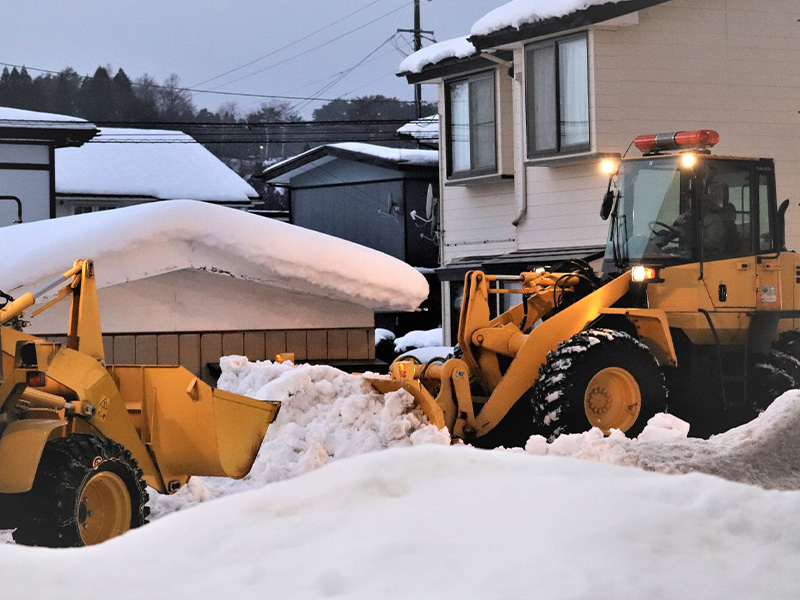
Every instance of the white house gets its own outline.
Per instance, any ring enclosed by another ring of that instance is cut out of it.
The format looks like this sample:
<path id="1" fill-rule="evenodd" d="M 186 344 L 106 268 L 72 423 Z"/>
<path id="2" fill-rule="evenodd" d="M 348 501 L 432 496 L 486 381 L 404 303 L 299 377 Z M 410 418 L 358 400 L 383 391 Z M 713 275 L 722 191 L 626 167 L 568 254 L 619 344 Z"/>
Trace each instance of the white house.
<path id="1" fill-rule="evenodd" d="M 0 107 L 0 196 L 13 196 L 20 199 L 24 221 L 34 221 L 56 217 L 56 203 L 54 187 L 54 149 L 80 146 L 94 137 L 98 131 L 95 125 L 82 119 L 56 114 L 38 112 L 5 107 Z M 12 201 L 2 201 L 0 205 L 0 226 L 8 225 L 19 218 L 17 208 Z"/>
<path id="2" fill-rule="evenodd" d="M 622 155 L 637 135 L 711 128 L 722 136 L 715 154 L 775 158 L 778 200 L 793 199 L 787 218 L 787 246 L 800 248 L 800 222 L 797 203 L 800 186 L 800 29 L 797 3 L 784 0 L 572 0 L 568 1 L 516 0 L 501 5 L 474 24 L 467 37 L 435 44 L 408 57 L 399 71 L 411 83 L 434 83 L 439 87 L 443 304 L 446 338 L 451 340 L 464 270 L 477 267 L 496 272 L 513 272 L 571 257 L 594 258 L 602 256 L 608 225 L 597 216 L 608 179 L 598 169 L 601 157 Z"/>
<path id="3" fill-rule="evenodd" d="M 78 214 L 160 200 L 189 199 L 236 207 L 248 206 L 259 195 L 252 187 L 192 137 L 179 131 L 140 129 L 101 128 L 98 135 L 91 143 L 78 148 L 62 148 L 57 150 L 55 174 L 56 216 Z"/>
<path id="4" fill-rule="evenodd" d="M 428 295 L 428 285 L 419 271 L 385 254 L 334 237 L 240 211 L 201 202 L 167 201 L 19 225 L 5 229 L 0 237 L 0 249 L 13 259 L 0 264 L 0 287 L 14 297 L 36 289 L 70 268 L 75 258 L 94 258 L 107 362 L 121 364 L 179 364 L 210 378 L 209 366 L 223 355 L 244 354 L 252 360 L 272 359 L 277 352 L 294 352 L 298 360 L 318 360 L 344 366 L 368 365 L 374 358 L 374 312 L 414 310 Z M 27 331 L 60 341 L 67 330 L 69 302 L 62 302 L 33 318 Z"/>

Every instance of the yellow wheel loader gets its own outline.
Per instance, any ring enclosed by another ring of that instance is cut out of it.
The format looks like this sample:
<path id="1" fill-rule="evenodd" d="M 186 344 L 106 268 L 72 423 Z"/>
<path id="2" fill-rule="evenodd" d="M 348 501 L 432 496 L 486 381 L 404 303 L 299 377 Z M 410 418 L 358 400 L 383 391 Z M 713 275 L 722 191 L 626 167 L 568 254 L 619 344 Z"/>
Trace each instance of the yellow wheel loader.
<path id="1" fill-rule="evenodd" d="M 149 514 L 147 484 L 161 493 L 174 493 L 194 475 L 241 478 L 249 472 L 268 427 L 278 412 L 280 403 L 260 401 L 212 388 L 180 366 L 105 366 L 93 264 L 90 260 L 77 260 L 69 271 L 40 289 L 7 303 L 0 311 L 2 354 L 2 382 L 0 386 L 0 527 L 15 529 L 13 536 L 17 543 L 56 547 L 96 544 L 145 523 Z M 67 345 L 51 343 L 11 327 L 40 296 L 56 288 L 61 288 L 53 300 L 36 311 L 33 316 L 65 298 L 72 298 Z"/>
<path id="2" fill-rule="evenodd" d="M 521 444 L 534 432 L 553 440 L 557 435 L 597 427 L 607 434 L 614 428 L 635 436 L 653 414 L 666 409 L 691 423 L 693 435 L 707 436 L 753 418 L 780 393 L 800 384 L 800 332 L 793 329 L 800 312 L 800 259 L 784 247 L 784 215 L 789 201 L 777 206 L 773 160 L 712 156 L 711 149 L 719 140 L 717 132 L 704 130 L 638 137 L 634 143 L 643 155 L 604 165 L 611 177 L 601 210 L 602 219 L 612 218 L 602 271 L 598 276 L 588 264 L 575 260 L 550 270 L 544 268 L 515 275 L 494 275 L 474 270 L 466 275 L 455 357 L 416 364 L 412 359 L 392 363 L 390 378 L 369 380 L 380 391 L 407 389 L 435 425 L 448 428 L 454 438 L 484 446 Z M 510 306 L 504 313 L 496 306 Z"/>

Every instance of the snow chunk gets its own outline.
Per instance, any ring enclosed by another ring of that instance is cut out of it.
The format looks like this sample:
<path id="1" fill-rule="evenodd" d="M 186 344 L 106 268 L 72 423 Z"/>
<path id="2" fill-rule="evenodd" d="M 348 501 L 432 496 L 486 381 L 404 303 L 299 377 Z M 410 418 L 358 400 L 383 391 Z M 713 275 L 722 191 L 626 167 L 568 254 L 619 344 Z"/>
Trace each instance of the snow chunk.
<path id="1" fill-rule="evenodd" d="M 614 4 L 624 0 L 513 0 L 488 13 L 474 24 L 471 29 L 471 36 L 485 36 L 508 27 L 519 28 L 523 25 L 529 24 L 548 19 L 562 17 L 581 10 L 604 4 Z"/>
<path id="2" fill-rule="evenodd" d="M 412 267 L 388 255 L 335 237 L 241 211 L 201 202 L 177 200 L 157 202 L 113 210 L 35 222 L 4 228 L 0 241 L 0 249 L 15 259 L 0 266 L 0 281 L 4 290 L 13 295 L 40 287 L 68 269 L 75 258 L 91 258 L 95 260 L 98 287 L 102 288 L 178 270 L 191 269 L 218 273 L 285 289 L 350 302 L 376 310 L 414 310 L 428 295 L 428 285 L 424 277 Z"/>
<path id="3" fill-rule="evenodd" d="M 468 35 L 463 37 L 457 38 L 436 43 L 426 47 L 412 54 L 404 59 L 401 63 L 398 70 L 398 74 L 411 73 L 419 73 L 427 66 L 436 64 L 444 60 L 452 58 L 465 58 L 477 53 L 473 44 L 467 40 Z"/>

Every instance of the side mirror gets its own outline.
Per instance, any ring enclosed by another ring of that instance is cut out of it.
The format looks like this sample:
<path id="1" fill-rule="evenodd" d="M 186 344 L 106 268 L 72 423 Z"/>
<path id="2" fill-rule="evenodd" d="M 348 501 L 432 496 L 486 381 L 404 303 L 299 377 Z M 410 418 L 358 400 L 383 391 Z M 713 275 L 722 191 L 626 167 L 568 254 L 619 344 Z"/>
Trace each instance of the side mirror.
<path id="1" fill-rule="evenodd" d="M 785 220 L 785 215 L 790 203 L 789 199 L 787 199 L 782 202 L 777 211 L 778 223 L 777 239 L 778 245 L 777 250 L 782 251 L 786 250 L 785 240 L 786 242 L 786 233 L 785 229 L 786 225 Z"/>
<path id="2" fill-rule="evenodd" d="M 616 194 L 613 190 L 609 189 L 604 196 L 601 208 L 600 214 L 601 220 L 607 220 L 611 213 Z"/>

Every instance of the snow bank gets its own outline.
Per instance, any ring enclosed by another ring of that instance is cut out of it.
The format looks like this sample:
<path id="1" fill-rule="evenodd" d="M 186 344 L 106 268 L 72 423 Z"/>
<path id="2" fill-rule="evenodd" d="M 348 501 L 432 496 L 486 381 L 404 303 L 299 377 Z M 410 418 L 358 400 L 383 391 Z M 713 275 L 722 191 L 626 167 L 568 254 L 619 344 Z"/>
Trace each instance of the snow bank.
<path id="1" fill-rule="evenodd" d="M 582 434 L 562 435 L 549 446 L 541 436 L 532 436 L 525 449 L 534 455 L 567 456 L 589 460 L 638 467 L 645 470 L 672 473 L 700 472 L 714 475 L 733 481 L 757 485 L 766 489 L 800 490 L 800 390 L 793 390 L 782 395 L 755 420 L 709 439 L 685 438 L 690 426 L 670 415 L 657 415 L 635 441 L 616 431 L 608 439 L 597 429 Z"/>
<path id="2" fill-rule="evenodd" d="M 153 523 L 94 548 L 56 551 L 0 545 L 4 594 L 16 600 L 62 597 L 103 598 L 113 589 L 116 600 L 137 599 L 155 589 L 161 595 L 199 600 L 220 598 L 289 600 L 330 597 L 360 599 L 456 598 L 466 600 L 493 598 L 701 598 L 705 600 L 795 600 L 800 593 L 796 567 L 800 557 L 800 494 L 766 491 L 703 475 L 669 476 L 582 461 L 459 448 L 427 446 L 374 453 L 335 463 L 307 475 L 206 504 Z M 76 575 L 88 566 L 93 564 L 91 585 Z M 131 585 L 136 577 L 145 577 L 146 585 Z"/>
<path id="3" fill-rule="evenodd" d="M 269 483 L 291 478 L 319 468 L 331 461 L 377 450 L 427 443 L 450 444 L 449 434 L 431 425 L 414 405 L 412 396 L 403 390 L 383 395 L 378 393 L 361 376 L 351 375 L 329 366 L 294 365 L 290 363 L 250 362 L 244 357 L 231 356 L 221 358 L 222 374 L 217 385 L 222 389 L 264 400 L 277 400 L 283 403 L 276 421 L 270 426 L 250 475 L 239 481 L 213 478 L 192 478 L 189 485 L 173 496 L 160 496 L 151 491 L 153 514 L 155 518 L 203 501 L 263 486 Z"/>
<path id="4" fill-rule="evenodd" d="M 419 73 L 427 66 L 435 64 L 447 59 L 455 59 L 468 57 L 476 53 L 476 50 L 472 43 L 467 40 L 467 36 L 444 41 L 433 44 L 413 53 L 402 61 L 398 69 L 398 74 L 413 73 Z"/>
<path id="5" fill-rule="evenodd" d="M 274 286 L 292 291 L 347 301 L 377 310 L 414 310 L 428 295 L 428 283 L 413 267 L 383 253 L 334 237 L 245 212 L 201 202 L 183 201 L 157 202 L 113 210 L 35 222 L 4 228 L 0 241 L 0 249 L 15 259 L 0 265 L 0 283 L 4 291 L 13 295 L 39 287 L 68 269 L 75 258 L 93 258 L 96 263 L 97 283 L 101 288 L 183 269 L 207 271 Z"/>
<path id="6" fill-rule="evenodd" d="M 395 348 L 396 352 L 404 352 L 411 348 L 420 348 L 441 346 L 443 337 L 442 328 L 436 328 L 429 330 L 418 330 L 409 332 L 403 336 L 395 339 Z"/>
<path id="7" fill-rule="evenodd" d="M 189 135 L 179 131 L 110 128 L 101 128 L 99 136 L 79 148 L 61 148 L 56 150 L 55 172 L 56 194 L 82 194 L 156 198 L 164 200 L 175 199 L 247 203 L 259 194 L 240 177 Z"/>
<path id="8" fill-rule="evenodd" d="M 488 13 L 474 24 L 471 29 L 471 36 L 484 36 L 508 27 L 518 28 L 524 25 L 552 18 L 562 17 L 577 11 L 604 4 L 614 4 L 624 0 L 513 0 Z"/>

